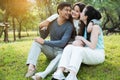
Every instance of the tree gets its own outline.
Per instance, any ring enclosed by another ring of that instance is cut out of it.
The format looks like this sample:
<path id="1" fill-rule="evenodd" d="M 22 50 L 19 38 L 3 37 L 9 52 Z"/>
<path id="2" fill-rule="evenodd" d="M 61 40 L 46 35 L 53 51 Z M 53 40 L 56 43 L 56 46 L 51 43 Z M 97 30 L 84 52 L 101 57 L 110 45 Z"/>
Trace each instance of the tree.
<path id="1" fill-rule="evenodd" d="M 98 9 L 101 13 L 103 17 L 102 20 L 103 30 L 107 30 L 107 33 L 112 32 L 116 32 L 116 28 L 117 29 L 119 33 L 120 31 L 120 5 L 119 7 L 120 1 L 118 0 L 114 0 L 116 1 L 110 0 L 83 0 L 83 2 L 88 3 L 92 5 Z"/>
<path id="2" fill-rule="evenodd" d="M 4 41 L 6 42 L 10 41 L 8 39 L 8 23 L 9 11 L 9 5 L 8 5 L 10 1 L 8 0 L 0 0 L 0 8 L 5 11 L 4 16 L 3 22 L 5 23 L 4 36 Z M 7 23 L 7 24 L 6 25 L 6 23 Z"/>
<path id="3" fill-rule="evenodd" d="M 12 6 L 10 10 L 10 14 L 13 17 L 13 19 L 16 18 L 16 20 L 18 21 L 19 24 L 19 29 L 18 29 L 18 38 L 20 39 L 21 38 L 22 23 L 24 20 L 26 15 L 26 16 L 29 9 L 30 4 L 28 2 L 27 0 L 19 0 L 19 3 L 18 0 L 14 0 L 14 2 L 11 3 Z M 15 25 L 13 25 L 14 27 Z M 22 6 L 21 6 L 22 5 Z M 13 21 L 14 22 L 14 21 Z M 14 23 L 13 24 L 14 24 Z M 14 28 L 15 28 L 15 27 Z M 14 29 L 15 30 L 15 29 Z M 14 32 L 15 32 L 15 31 Z"/>

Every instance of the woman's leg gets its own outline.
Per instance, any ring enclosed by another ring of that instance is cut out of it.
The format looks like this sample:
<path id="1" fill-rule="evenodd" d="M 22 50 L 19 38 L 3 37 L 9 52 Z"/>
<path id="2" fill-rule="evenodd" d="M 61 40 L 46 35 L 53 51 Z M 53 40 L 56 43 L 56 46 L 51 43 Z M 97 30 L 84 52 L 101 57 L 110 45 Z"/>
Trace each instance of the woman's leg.
<path id="1" fill-rule="evenodd" d="M 84 51 L 84 56 L 83 63 L 89 65 L 96 65 L 104 62 L 105 58 L 104 50 L 97 49 L 93 49 L 95 50 L 89 48 L 85 48 Z"/>
<path id="2" fill-rule="evenodd" d="M 76 46 L 72 48 L 72 54 L 69 66 L 69 69 L 72 69 L 75 73 L 76 71 L 76 75 L 80 67 L 81 63 L 84 63 L 90 65 L 95 65 L 103 62 L 105 58 L 104 51 L 102 50 L 95 50 L 85 47 L 76 47 Z"/>
<path id="3" fill-rule="evenodd" d="M 75 75 L 78 73 L 81 63 L 83 63 L 91 65 L 95 65 L 103 62 L 105 58 L 104 51 L 105 50 L 95 50 L 85 47 L 73 47 L 72 50 L 72 54 L 70 62 L 68 69 L 70 70 L 70 74 L 67 76 L 66 80 L 72 80 L 72 77 L 71 76 L 73 75 L 74 80 L 75 79 Z M 72 75 L 70 75 L 71 73 Z"/>

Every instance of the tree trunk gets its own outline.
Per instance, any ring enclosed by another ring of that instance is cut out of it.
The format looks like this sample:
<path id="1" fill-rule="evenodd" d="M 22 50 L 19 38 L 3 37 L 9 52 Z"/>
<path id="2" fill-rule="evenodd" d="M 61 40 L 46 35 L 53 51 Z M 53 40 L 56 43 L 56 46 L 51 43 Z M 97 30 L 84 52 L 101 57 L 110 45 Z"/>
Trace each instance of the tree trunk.
<path id="1" fill-rule="evenodd" d="M 21 22 L 19 22 L 19 29 L 18 34 L 18 38 L 21 39 Z"/>
<path id="2" fill-rule="evenodd" d="M 15 29 L 15 18 L 13 16 L 12 20 L 13 26 L 13 33 L 14 41 L 16 41 Z"/>
<path id="3" fill-rule="evenodd" d="M 5 24 L 4 35 L 4 42 L 9 42 L 8 37 L 8 22 L 7 24 L 8 20 L 8 13 L 6 11 L 5 14 L 4 20 Z"/>
<path id="4" fill-rule="evenodd" d="M 8 37 L 8 25 L 5 24 L 4 36 L 4 42 L 9 42 Z"/>
<path id="5" fill-rule="evenodd" d="M 4 31 L 4 27 L 1 27 L 0 30 L 0 39 Z"/>
<path id="6" fill-rule="evenodd" d="M 29 36 L 29 34 L 26 27 L 26 32 L 28 38 Z"/>
<path id="7" fill-rule="evenodd" d="M 104 11 L 107 19 L 106 20 L 104 24 L 103 25 L 103 30 L 106 30 L 106 25 L 109 21 L 109 15 L 107 13 L 105 8 L 103 8 Z"/>

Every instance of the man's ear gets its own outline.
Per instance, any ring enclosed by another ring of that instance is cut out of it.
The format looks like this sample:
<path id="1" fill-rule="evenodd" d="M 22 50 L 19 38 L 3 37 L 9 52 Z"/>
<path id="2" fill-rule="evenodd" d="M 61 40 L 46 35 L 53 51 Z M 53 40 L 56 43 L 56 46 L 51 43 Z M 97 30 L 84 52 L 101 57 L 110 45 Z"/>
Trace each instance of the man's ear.
<path id="1" fill-rule="evenodd" d="M 59 8 L 58 11 L 59 15 L 61 12 L 61 10 Z"/>

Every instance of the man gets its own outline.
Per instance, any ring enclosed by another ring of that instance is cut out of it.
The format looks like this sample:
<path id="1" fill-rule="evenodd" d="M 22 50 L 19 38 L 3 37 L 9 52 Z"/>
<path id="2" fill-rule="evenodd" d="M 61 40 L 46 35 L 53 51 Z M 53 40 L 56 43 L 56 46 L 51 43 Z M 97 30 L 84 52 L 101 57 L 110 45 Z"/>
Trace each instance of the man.
<path id="1" fill-rule="evenodd" d="M 71 9 L 71 5 L 70 4 L 66 2 L 63 2 L 59 4 L 57 8 L 57 11 L 59 15 L 59 17 L 50 24 L 47 30 L 40 31 L 41 35 L 41 37 L 40 38 L 36 38 L 32 45 L 31 49 L 28 56 L 27 63 L 28 67 L 28 71 L 26 75 L 26 77 L 29 77 L 33 75 L 35 71 L 36 67 L 37 60 L 39 55 L 40 55 L 41 51 L 44 53 L 47 58 L 51 60 L 50 64 L 48 66 L 44 72 L 42 72 L 35 74 L 36 75 L 32 77 L 33 79 L 38 80 L 42 78 L 44 78 L 51 72 L 56 69 L 58 63 L 62 53 L 63 49 L 66 45 L 70 39 L 73 29 L 73 25 L 70 23 L 68 19 L 70 18 Z M 50 39 L 49 41 L 44 39 L 45 38 L 49 35 L 47 34 L 50 34 Z"/>

